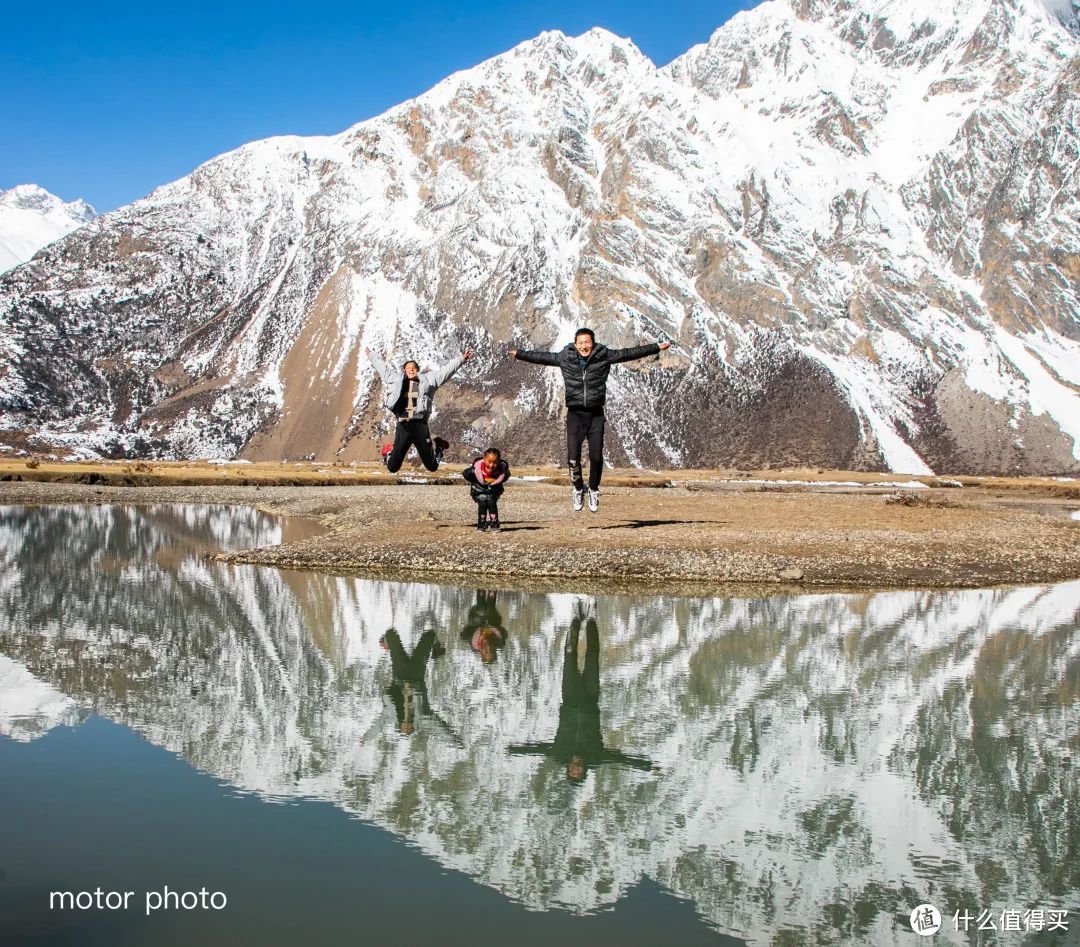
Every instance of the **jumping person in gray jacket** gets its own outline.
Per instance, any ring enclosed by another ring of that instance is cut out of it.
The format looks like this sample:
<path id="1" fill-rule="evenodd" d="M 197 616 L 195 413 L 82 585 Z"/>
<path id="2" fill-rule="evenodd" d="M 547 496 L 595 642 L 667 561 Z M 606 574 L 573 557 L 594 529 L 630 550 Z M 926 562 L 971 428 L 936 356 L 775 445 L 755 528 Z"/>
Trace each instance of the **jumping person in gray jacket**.
<path id="1" fill-rule="evenodd" d="M 669 341 L 623 349 L 611 349 L 596 343 L 593 331 L 587 327 L 576 331 L 574 342 L 556 352 L 529 351 L 509 349 L 509 356 L 521 361 L 558 367 L 563 376 L 567 409 L 566 427 L 568 464 L 573 487 L 573 508 L 576 513 L 582 509 L 585 485 L 581 469 L 581 452 L 583 443 L 587 440 L 589 445 L 590 465 L 588 485 L 590 511 L 596 513 L 599 508 L 599 489 L 603 466 L 602 456 L 605 425 L 604 409 L 607 379 L 612 365 L 653 355 L 670 347 Z"/>
<path id="2" fill-rule="evenodd" d="M 413 360 L 406 361 L 401 372 L 389 366 L 369 348 L 365 348 L 364 353 L 382 379 L 384 407 L 394 413 L 397 423 L 393 445 L 387 460 L 387 468 L 393 474 L 399 470 L 410 447 L 415 446 L 422 463 L 432 473 L 438 469 L 441 458 L 432 439 L 428 426 L 428 417 L 432 409 L 432 401 L 435 391 L 453 375 L 474 353 L 468 348 L 458 357 L 435 369 L 421 372 L 418 363 Z"/>

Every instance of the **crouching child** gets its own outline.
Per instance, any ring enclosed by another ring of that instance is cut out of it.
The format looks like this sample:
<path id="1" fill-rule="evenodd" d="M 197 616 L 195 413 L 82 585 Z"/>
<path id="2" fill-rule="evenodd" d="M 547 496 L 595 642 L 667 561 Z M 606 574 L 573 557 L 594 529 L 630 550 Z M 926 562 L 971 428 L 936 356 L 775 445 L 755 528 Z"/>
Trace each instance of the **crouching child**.
<path id="1" fill-rule="evenodd" d="M 481 531 L 498 531 L 500 527 L 497 502 L 504 492 L 504 485 L 510 476 L 510 468 L 497 448 L 488 448 L 481 457 L 477 458 L 463 473 L 463 477 L 470 485 L 470 493 L 478 508 L 477 529 Z"/>

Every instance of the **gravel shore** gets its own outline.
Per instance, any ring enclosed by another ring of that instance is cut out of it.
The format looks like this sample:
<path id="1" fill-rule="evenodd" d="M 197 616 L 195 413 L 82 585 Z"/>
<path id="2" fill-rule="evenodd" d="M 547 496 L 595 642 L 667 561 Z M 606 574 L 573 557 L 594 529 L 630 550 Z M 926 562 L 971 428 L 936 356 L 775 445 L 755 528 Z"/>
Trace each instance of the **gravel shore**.
<path id="1" fill-rule="evenodd" d="M 394 483 L 387 477 L 385 483 L 334 487 L 226 485 L 132 487 L 42 482 L 0 482 L 0 502 L 11 504 L 96 503 L 200 503 L 253 506 L 266 512 L 314 519 L 326 530 L 319 535 L 277 546 L 223 554 L 220 559 L 289 568 L 516 584 L 537 582 L 566 588 L 592 585 L 705 589 L 733 584 L 762 584 L 820 588 L 940 588 L 1052 582 L 1080 578 L 1080 522 L 1072 516 L 1080 501 L 1023 490 L 925 489 L 907 492 L 842 492 L 780 484 L 721 488 L 715 484 L 604 487 L 600 513 L 572 513 L 566 486 L 512 480 L 500 507 L 504 528 L 496 535 L 475 530 L 475 509 L 462 483 Z"/>

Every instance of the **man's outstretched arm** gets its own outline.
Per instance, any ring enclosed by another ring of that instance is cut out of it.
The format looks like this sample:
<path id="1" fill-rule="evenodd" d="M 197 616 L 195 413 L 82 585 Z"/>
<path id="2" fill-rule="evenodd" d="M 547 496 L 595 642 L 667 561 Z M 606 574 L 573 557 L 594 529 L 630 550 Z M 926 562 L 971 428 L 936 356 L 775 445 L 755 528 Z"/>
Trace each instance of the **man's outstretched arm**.
<path id="1" fill-rule="evenodd" d="M 548 352 L 513 349 L 508 349 L 508 356 L 514 359 L 525 362 L 544 365 L 555 366 L 559 365 L 558 358 L 558 352 Z"/>
<path id="2" fill-rule="evenodd" d="M 617 363 L 640 359 L 656 354 L 670 347 L 670 342 L 662 342 L 621 349 L 609 349 L 609 362 Z"/>
<path id="3" fill-rule="evenodd" d="M 517 745 L 511 745 L 507 747 L 507 752 L 511 755 L 539 755 L 546 756 L 551 755 L 555 747 L 555 743 L 528 743 Z"/>
<path id="4" fill-rule="evenodd" d="M 646 758 L 625 754 L 615 750 L 605 749 L 602 757 L 602 761 L 625 767 L 632 768 L 644 771 L 658 771 L 659 767 L 655 765 L 652 761 Z"/>

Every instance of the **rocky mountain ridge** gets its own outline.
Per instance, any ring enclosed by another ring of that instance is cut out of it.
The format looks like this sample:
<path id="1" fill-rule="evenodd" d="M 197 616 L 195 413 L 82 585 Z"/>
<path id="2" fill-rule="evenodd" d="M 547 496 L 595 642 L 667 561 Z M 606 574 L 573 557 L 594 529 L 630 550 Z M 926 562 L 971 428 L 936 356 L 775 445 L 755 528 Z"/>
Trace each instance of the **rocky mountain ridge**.
<path id="1" fill-rule="evenodd" d="M 771 0 L 723 25 L 708 41 L 659 70 L 629 42 L 597 29 L 574 39 L 548 32 L 336 137 L 271 139 L 242 147 L 84 228 L 0 280 L 0 438 L 12 445 L 87 454 L 355 460 L 372 457 L 389 429 L 364 347 L 433 364 L 470 345 L 479 355 L 439 396 L 438 428 L 467 447 L 498 441 L 522 461 L 560 461 L 561 385 L 553 371 L 506 361 L 507 346 L 555 347 L 586 323 L 612 345 L 665 337 L 677 343 L 658 362 L 627 365 L 613 373 L 609 399 L 609 460 L 645 466 L 803 465 L 927 472 L 1070 474 L 1080 469 L 1080 198 L 1078 194 L 1080 45 L 1068 26 L 1075 9 L 1052 13 L 1037 0 L 964 0 L 944 11 L 924 0 Z"/>

